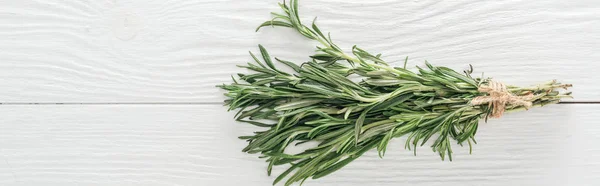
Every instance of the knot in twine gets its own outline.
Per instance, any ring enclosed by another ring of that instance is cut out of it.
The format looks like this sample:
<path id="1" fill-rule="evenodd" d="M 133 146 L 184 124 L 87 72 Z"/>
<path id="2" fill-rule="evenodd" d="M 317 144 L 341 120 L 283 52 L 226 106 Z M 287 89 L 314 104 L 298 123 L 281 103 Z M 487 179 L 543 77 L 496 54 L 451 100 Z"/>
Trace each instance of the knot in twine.
<path id="1" fill-rule="evenodd" d="M 531 99 L 533 99 L 533 94 L 529 93 L 528 95 L 522 96 L 516 96 L 511 93 L 507 90 L 506 85 L 502 83 L 494 81 L 489 81 L 487 85 L 481 85 L 478 89 L 478 91 L 484 93 L 488 93 L 488 96 L 479 96 L 472 99 L 471 104 L 474 105 L 481 105 L 487 103 L 492 108 L 492 112 L 490 116 L 493 118 L 498 118 L 502 116 L 506 108 L 506 105 L 509 104 L 515 106 L 523 106 L 526 108 L 530 108 L 532 105 Z"/>

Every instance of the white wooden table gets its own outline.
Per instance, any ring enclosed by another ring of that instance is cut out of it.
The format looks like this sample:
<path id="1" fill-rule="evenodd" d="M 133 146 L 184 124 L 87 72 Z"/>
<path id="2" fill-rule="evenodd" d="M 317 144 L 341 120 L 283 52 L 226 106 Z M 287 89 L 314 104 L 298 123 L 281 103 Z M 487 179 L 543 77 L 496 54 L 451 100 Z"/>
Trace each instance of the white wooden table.
<path id="1" fill-rule="evenodd" d="M 234 66 L 251 60 L 246 51 L 257 51 L 256 44 L 262 44 L 275 56 L 300 62 L 313 53 L 314 43 L 285 28 L 267 28 L 255 34 L 255 27 L 269 18 L 269 12 L 278 11 L 277 0 L 172 0 L 168 1 L 128 0 L 0 0 L 0 132 L 0 185 L 270 185 L 274 177 L 266 176 L 266 163 L 256 157 L 241 152 L 245 142 L 235 137 L 252 132 L 254 128 L 232 121 L 233 116 L 219 103 L 225 98 L 215 85 L 230 82 L 230 75 L 241 71 Z M 476 70 L 501 81 L 519 85 L 528 85 L 553 79 L 572 84 L 576 103 L 600 101 L 598 81 L 600 77 L 600 2 L 596 0 L 504 1 L 421 1 L 303 0 L 300 5 L 301 15 L 308 21 L 316 15 L 323 30 L 332 32 L 333 39 L 341 46 L 348 49 L 355 43 L 371 51 L 383 53 L 384 59 L 400 64 L 409 55 L 411 65 L 421 65 L 425 59 L 434 64 L 463 70 L 471 63 Z M 561 104 L 508 115 L 481 125 L 474 153 L 469 156 L 467 147 L 455 147 L 454 162 L 443 162 L 427 147 L 420 148 L 418 157 L 402 148 L 403 139 L 394 139 L 384 159 L 371 152 L 339 171 L 322 179 L 309 181 L 305 185 L 600 185 L 600 104 Z"/>

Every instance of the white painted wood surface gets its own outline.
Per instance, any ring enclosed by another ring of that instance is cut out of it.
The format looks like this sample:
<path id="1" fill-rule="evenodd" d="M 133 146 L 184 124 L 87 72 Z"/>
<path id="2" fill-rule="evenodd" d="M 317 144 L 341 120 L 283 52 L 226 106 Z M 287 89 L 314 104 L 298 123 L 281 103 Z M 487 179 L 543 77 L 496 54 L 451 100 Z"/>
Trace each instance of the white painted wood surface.
<path id="1" fill-rule="evenodd" d="M 246 144 L 236 137 L 256 130 L 233 121 L 233 115 L 217 104 L 224 98 L 214 85 L 231 81 L 229 75 L 239 72 L 235 65 L 250 61 L 247 51 L 256 51 L 256 44 L 262 44 L 275 56 L 298 62 L 306 61 L 316 44 L 285 28 L 267 28 L 254 34 L 257 25 L 270 18 L 268 12 L 278 11 L 277 0 L 201 0 L 197 1 L 173 0 L 167 1 L 149 0 L 2 0 L 0 6 L 0 142 L 0 185 L 250 185 L 270 185 L 274 177 L 266 177 L 266 164 L 255 156 L 239 152 Z M 323 30 L 332 32 L 333 39 L 347 49 L 356 44 L 370 51 L 383 53 L 384 59 L 399 64 L 408 55 L 412 66 L 426 61 L 462 70 L 472 63 L 477 71 L 507 83 L 528 85 L 552 79 L 574 84 L 574 101 L 600 101 L 600 89 L 597 85 L 600 54 L 600 2 L 595 0 L 503 1 L 485 1 L 301 0 L 301 15 L 308 21 L 316 15 Z M 481 125 L 473 155 L 468 155 L 468 149 L 455 147 L 455 162 L 443 162 L 427 147 L 420 148 L 417 158 L 402 148 L 402 138 L 392 142 L 385 158 L 380 160 L 373 151 L 332 175 L 319 180 L 309 181 L 306 185 L 541 185 L 600 185 L 600 144 L 599 105 L 556 105 L 508 115 Z M 71 103 L 84 105 L 18 105 L 22 103 Z"/>
<path id="2" fill-rule="evenodd" d="M 6 105 L 0 108 L 0 185 L 225 185 L 265 186 L 270 184 L 274 178 L 266 175 L 266 163 L 256 157 L 240 152 L 246 143 L 235 136 L 248 134 L 256 129 L 232 121 L 233 113 L 227 113 L 221 106 L 179 105 L 156 106 L 148 105 L 97 105 L 93 106 L 67 105 L 48 105 L 36 106 Z M 600 105 L 554 105 L 525 112 L 507 114 L 504 118 L 482 123 L 477 137 L 479 144 L 474 146 L 474 153 L 468 156 L 468 147 L 455 147 L 454 162 L 443 162 L 427 147 L 418 148 L 418 156 L 412 156 L 412 151 L 403 150 L 403 139 L 394 139 L 384 159 L 378 159 L 376 152 L 370 152 L 338 172 L 319 180 L 310 180 L 305 184 L 309 186 L 328 185 L 441 185 L 498 185 L 542 185 L 546 186 L 579 185 L 598 185 L 600 169 L 600 145 L 600 126 L 597 121 Z M 276 169 L 274 173 L 280 173 L 282 169 Z"/>
<path id="3" fill-rule="evenodd" d="M 223 98 L 214 85 L 230 81 L 230 75 L 240 71 L 234 66 L 251 60 L 246 51 L 257 51 L 256 45 L 262 42 L 275 56 L 299 62 L 306 61 L 316 45 L 288 29 L 266 29 L 254 34 L 255 27 L 270 18 L 269 12 L 279 10 L 276 4 L 280 0 L 201 0 L 197 1 L 175 0 L 168 1 L 156 0 L 5 0 L 0 2 L 0 100 L 7 102 L 93 102 L 97 103 L 136 102 L 214 102 Z M 435 64 L 461 69 L 472 63 L 478 71 L 504 82 L 520 85 L 528 85 L 553 79 L 574 84 L 575 100 L 580 101 L 598 100 L 599 89 L 595 82 L 600 76 L 597 72 L 600 56 L 600 2 L 595 0 L 575 0 L 527 1 L 523 0 L 495 1 L 466 0 L 462 1 L 320 0 L 302 0 L 300 7 L 302 16 L 309 22 L 316 15 L 323 30 L 332 32 L 333 39 L 346 49 L 355 44 L 374 52 L 381 52 L 387 61 L 399 62 L 409 55 L 411 65 L 421 64 L 426 59 Z"/>

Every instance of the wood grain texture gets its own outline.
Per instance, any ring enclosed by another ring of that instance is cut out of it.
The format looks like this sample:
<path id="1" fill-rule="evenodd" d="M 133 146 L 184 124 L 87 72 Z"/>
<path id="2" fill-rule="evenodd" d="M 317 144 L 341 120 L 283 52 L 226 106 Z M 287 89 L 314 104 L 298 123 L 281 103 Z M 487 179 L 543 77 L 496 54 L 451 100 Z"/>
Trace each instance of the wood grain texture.
<path id="1" fill-rule="evenodd" d="M 221 92 L 214 85 L 231 81 L 229 76 L 240 71 L 234 66 L 251 60 L 246 51 L 257 51 L 256 45 L 262 42 L 275 56 L 302 63 L 313 51 L 315 43 L 302 38 L 288 29 L 267 28 L 256 34 L 253 29 L 263 21 L 268 20 L 270 11 L 278 11 L 277 0 L 249 0 L 245 1 L 219 0 L 190 1 L 180 0 L 161 1 L 157 0 L 79 0 L 73 1 L 51 0 L 4 0 L 0 5 L 0 102 L 56 102 L 69 103 L 88 102 L 92 103 L 145 102 L 216 102 L 222 99 Z M 600 100 L 598 87 L 595 82 L 600 76 L 597 72 L 600 46 L 600 3 L 594 0 L 554 1 L 527 1 L 523 0 L 491 1 L 466 0 L 462 1 L 322 0 L 302 0 L 300 7 L 302 16 L 308 21 L 314 16 L 319 16 L 318 22 L 323 30 L 332 32 L 333 39 L 348 50 L 354 43 L 370 51 L 383 53 L 384 60 L 399 62 L 406 56 L 410 57 L 410 65 L 420 65 L 426 59 L 437 65 L 445 65 L 461 70 L 473 63 L 477 73 L 483 72 L 503 82 L 520 85 L 528 85 L 553 79 L 574 84 L 575 100 L 580 101 Z"/>
<path id="2" fill-rule="evenodd" d="M 245 141 L 239 140 L 235 136 L 248 134 L 256 129 L 232 120 L 233 113 L 227 113 L 222 106 L 174 105 L 157 106 L 121 105 L 105 105 L 83 106 L 78 105 L 6 106 L 0 108 L 0 185 L 207 185 L 238 185 L 259 186 L 270 185 L 274 177 L 266 177 L 266 164 L 254 155 L 244 154 L 239 150 L 245 146 Z M 392 141 L 385 157 L 379 160 L 376 152 L 371 151 L 338 172 L 319 180 L 310 180 L 305 185 L 342 185 L 346 186 L 363 185 L 468 185 L 538 185 L 551 186 L 574 185 L 600 185 L 600 148 L 597 144 L 600 140 L 600 127 L 597 123 L 597 114 L 600 110 L 600 105 L 554 105 L 525 112 L 508 114 L 501 118 L 481 124 L 477 137 L 479 144 L 474 146 L 474 154 L 468 155 L 468 147 L 455 147 L 454 162 L 443 162 L 427 147 L 418 148 L 418 156 L 412 156 L 412 151 L 402 149 L 404 139 L 396 139 Z M 280 173 L 283 169 L 275 169 L 274 173 Z"/>

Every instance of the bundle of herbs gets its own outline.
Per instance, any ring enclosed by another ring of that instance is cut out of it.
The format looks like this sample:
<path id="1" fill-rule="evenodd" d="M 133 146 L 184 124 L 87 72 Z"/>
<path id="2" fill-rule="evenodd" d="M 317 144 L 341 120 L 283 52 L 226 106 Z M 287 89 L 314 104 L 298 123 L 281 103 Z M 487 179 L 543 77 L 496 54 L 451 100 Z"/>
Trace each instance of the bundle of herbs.
<path id="1" fill-rule="evenodd" d="M 231 110 L 239 109 L 235 117 L 238 121 L 266 128 L 251 135 L 238 137 L 249 142 L 243 152 L 260 154 L 268 163 L 267 172 L 270 176 L 273 166 L 290 164 L 289 168 L 273 180 L 275 184 L 287 177 L 286 185 L 311 178 L 316 179 L 338 170 L 371 149 L 376 149 L 383 158 L 387 145 L 392 138 L 408 135 L 404 148 L 415 151 L 417 147 L 427 144 L 444 159 L 452 160 L 451 143 L 472 145 L 476 143 L 475 138 L 479 122 L 490 117 L 500 117 L 503 112 L 512 112 L 559 102 L 561 98 L 569 98 L 571 94 L 555 90 L 572 86 L 552 81 L 531 87 L 521 87 L 506 85 L 487 78 L 471 76 L 472 68 L 461 73 L 448 68 L 425 63 L 425 67 L 417 67 L 416 73 L 406 69 L 406 58 L 403 67 L 393 67 L 380 58 L 356 46 L 352 47 L 351 53 L 345 52 L 339 47 L 313 23 L 309 26 L 303 25 L 298 15 L 298 0 L 291 0 L 289 4 L 280 3 L 283 13 L 272 13 L 273 19 L 265 22 L 258 27 L 275 26 L 292 28 L 305 37 L 320 42 L 315 55 L 301 65 L 277 58 L 272 59 L 266 49 L 259 45 L 260 55 L 250 54 L 255 62 L 240 67 L 250 70 L 250 74 L 238 74 L 239 78 L 234 78 L 232 84 L 220 85 L 228 98 L 225 102 Z M 286 147 L 312 141 L 319 144 L 296 154 L 286 154 Z M 276 61 L 291 68 L 287 71 L 281 70 L 274 65 Z M 350 75 L 361 76 L 360 82 L 353 79 Z"/>

